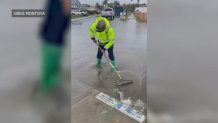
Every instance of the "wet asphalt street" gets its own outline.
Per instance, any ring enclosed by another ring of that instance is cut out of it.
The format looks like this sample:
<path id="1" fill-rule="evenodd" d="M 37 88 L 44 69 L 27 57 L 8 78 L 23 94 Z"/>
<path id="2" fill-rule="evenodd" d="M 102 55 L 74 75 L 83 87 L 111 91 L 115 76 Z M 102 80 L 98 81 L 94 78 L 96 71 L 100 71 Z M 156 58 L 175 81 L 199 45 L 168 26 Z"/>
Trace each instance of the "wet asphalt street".
<path id="1" fill-rule="evenodd" d="M 146 23 L 140 23 L 136 21 L 133 15 L 131 15 L 126 22 L 122 22 L 119 18 L 117 18 L 111 22 L 111 26 L 115 29 L 115 40 L 114 51 L 116 62 L 116 66 L 119 72 L 124 79 L 129 79 L 134 81 L 134 84 L 124 87 L 118 89 L 118 91 L 123 93 L 124 97 L 121 99 L 120 95 L 117 91 L 115 84 L 117 81 L 115 74 L 110 72 L 110 67 L 107 63 L 105 58 L 103 57 L 102 69 L 98 70 L 95 67 L 96 61 L 97 47 L 90 39 L 88 33 L 90 24 L 94 21 L 95 17 L 90 17 L 83 19 L 72 20 L 71 25 L 71 57 L 72 61 L 71 68 L 72 90 L 72 123 L 76 122 L 80 123 L 87 122 L 86 120 L 90 120 L 90 118 L 80 120 L 82 119 L 78 118 L 85 114 L 82 110 L 85 110 L 90 113 L 86 115 L 92 115 L 96 116 L 91 118 L 92 119 L 91 122 L 97 122 L 101 123 L 100 119 L 95 115 L 98 115 L 98 111 L 94 112 L 90 111 L 103 106 L 99 106 L 93 109 L 94 106 L 90 105 L 87 109 L 82 109 L 84 105 L 93 103 L 94 99 L 92 97 L 90 100 L 90 90 L 94 89 L 100 92 L 103 92 L 111 96 L 120 100 L 124 100 L 130 98 L 133 104 L 138 100 L 142 101 L 145 108 L 146 98 L 146 61 L 147 31 L 147 27 Z M 124 118 L 118 118 L 124 116 L 119 114 L 117 117 L 117 122 L 127 122 L 131 123 L 136 122 L 131 120 L 118 120 Z M 147 112 L 140 107 L 139 110 L 143 110 L 143 115 Z M 107 117 L 113 113 L 109 113 Z M 75 115 L 80 114 L 82 115 Z"/>

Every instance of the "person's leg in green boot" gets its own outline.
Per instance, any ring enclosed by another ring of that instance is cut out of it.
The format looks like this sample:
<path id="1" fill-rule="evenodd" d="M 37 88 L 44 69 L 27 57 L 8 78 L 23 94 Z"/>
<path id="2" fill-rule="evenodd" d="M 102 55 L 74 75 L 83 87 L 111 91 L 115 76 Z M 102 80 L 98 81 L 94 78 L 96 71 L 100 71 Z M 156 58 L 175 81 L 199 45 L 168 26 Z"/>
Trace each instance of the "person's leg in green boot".
<path id="1" fill-rule="evenodd" d="M 101 68 L 101 59 L 97 59 L 96 67 L 99 69 Z"/>
<path id="2" fill-rule="evenodd" d="M 115 67 L 114 68 L 116 68 L 115 64 L 116 65 L 113 51 L 113 44 L 108 50 L 108 54 L 109 58 L 111 60 L 111 64 Z M 113 67 L 111 69 L 113 73 L 114 70 Z"/>
<path id="3" fill-rule="evenodd" d="M 111 60 L 111 64 L 115 67 L 116 67 L 115 64 L 116 66 L 115 60 Z"/>
<path id="4" fill-rule="evenodd" d="M 71 1 L 67 0 L 47 0 L 49 1 L 47 4 L 45 9 L 47 13 L 43 20 L 44 20 L 42 24 L 41 23 L 40 36 L 42 44 L 42 60 L 41 81 L 39 82 L 40 88 L 39 90 L 43 90 L 47 92 L 53 92 L 54 88 L 56 89 L 56 88 L 60 83 L 60 79 L 61 73 L 60 69 L 61 59 L 63 51 L 62 51 L 64 47 L 66 41 L 65 37 L 67 32 L 67 28 L 69 27 L 71 14 L 70 13 L 70 7 L 66 6 Z"/>
<path id="5" fill-rule="evenodd" d="M 112 63 L 113 67 L 111 67 L 111 72 L 115 72 L 114 71 L 116 68 L 115 60 L 111 60 L 111 65 Z M 114 68 L 115 68 L 115 69 L 114 70 Z"/>
<path id="6" fill-rule="evenodd" d="M 62 47 L 47 43 L 43 43 L 42 50 L 42 77 L 41 86 L 42 90 L 47 92 L 53 89 L 58 86 L 60 79 L 60 65 L 62 53 Z"/>
<path id="7" fill-rule="evenodd" d="M 96 55 L 97 59 L 97 64 L 96 65 L 97 69 L 101 68 L 101 63 L 102 55 L 103 55 L 102 51 L 98 48 L 97 57 Z M 100 47 L 104 47 L 102 46 L 100 45 Z"/>

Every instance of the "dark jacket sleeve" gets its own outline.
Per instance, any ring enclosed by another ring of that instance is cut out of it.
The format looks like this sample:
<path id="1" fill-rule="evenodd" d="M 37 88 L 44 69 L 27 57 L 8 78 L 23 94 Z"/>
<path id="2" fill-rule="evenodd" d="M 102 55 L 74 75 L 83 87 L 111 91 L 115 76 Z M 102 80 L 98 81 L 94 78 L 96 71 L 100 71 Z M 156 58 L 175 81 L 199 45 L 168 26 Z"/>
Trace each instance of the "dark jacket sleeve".
<path id="1" fill-rule="evenodd" d="M 64 44 L 64 35 L 69 24 L 70 18 L 71 17 L 67 16 L 63 13 L 63 9 L 60 0 L 48 0 L 47 6 L 46 11 L 47 9 L 47 15 L 44 19 L 44 21 L 41 28 L 40 33 L 41 38 L 42 36 L 43 41 L 50 43 L 56 44 L 60 44 L 60 45 Z"/>

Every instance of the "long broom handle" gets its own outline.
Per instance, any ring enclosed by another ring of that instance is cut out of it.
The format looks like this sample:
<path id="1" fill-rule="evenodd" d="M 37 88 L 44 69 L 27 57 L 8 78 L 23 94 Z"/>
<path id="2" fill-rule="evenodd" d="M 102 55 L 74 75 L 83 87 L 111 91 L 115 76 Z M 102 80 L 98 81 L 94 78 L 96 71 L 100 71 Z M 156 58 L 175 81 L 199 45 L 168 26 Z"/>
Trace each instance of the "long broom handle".
<path id="1" fill-rule="evenodd" d="M 101 51 L 102 53 L 105 57 L 107 61 L 108 63 L 109 61 L 109 63 L 115 72 L 117 76 L 118 76 L 121 81 L 122 79 L 122 78 L 120 74 L 118 73 L 116 69 L 113 65 L 110 60 L 106 55 L 104 52 L 104 49 L 103 51 L 97 42 L 96 44 Z"/>

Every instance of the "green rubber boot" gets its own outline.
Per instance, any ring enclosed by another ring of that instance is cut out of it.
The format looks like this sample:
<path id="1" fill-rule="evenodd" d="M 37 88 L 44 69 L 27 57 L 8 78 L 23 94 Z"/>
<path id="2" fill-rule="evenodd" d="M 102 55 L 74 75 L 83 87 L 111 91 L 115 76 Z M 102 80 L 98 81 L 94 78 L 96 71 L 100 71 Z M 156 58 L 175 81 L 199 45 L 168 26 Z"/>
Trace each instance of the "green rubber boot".
<path id="1" fill-rule="evenodd" d="M 58 86 L 60 81 L 60 69 L 61 63 L 62 51 L 62 47 L 60 46 L 56 46 L 51 44 L 45 43 L 43 43 L 42 46 L 42 77 L 41 86 L 42 90 L 46 91 L 47 92 L 52 90 Z"/>
<path id="2" fill-rule="evenodd" d="M 111 64 L 115 67 L 113 68 L 116 68 L 115 64 L 116 66 L 115 61 L 116 60 L 111 60 Z M 111 71 L 114 72 L 114 70 L 115 69 L 111 68 Z"/>
<path id="3" fill-rule="evenodd" d="M 97 63 L 96 66 L 99 70 L 101 67 L 101 59 L 97 59 Z"/>

